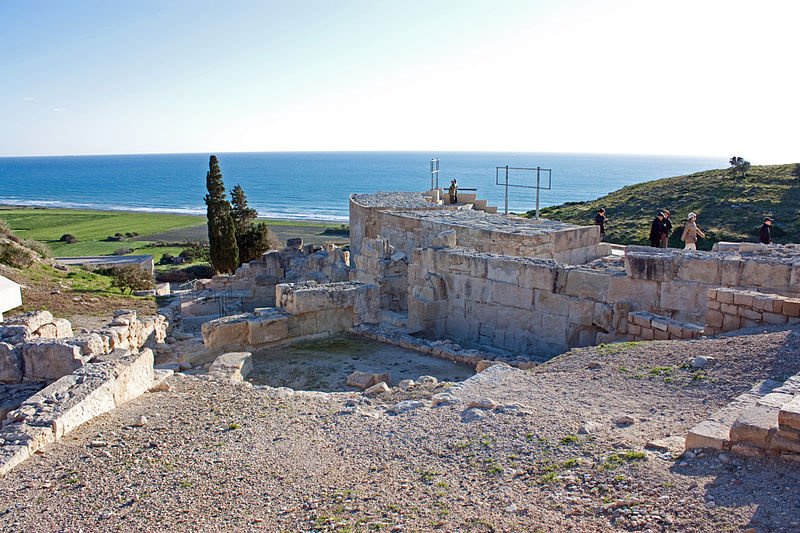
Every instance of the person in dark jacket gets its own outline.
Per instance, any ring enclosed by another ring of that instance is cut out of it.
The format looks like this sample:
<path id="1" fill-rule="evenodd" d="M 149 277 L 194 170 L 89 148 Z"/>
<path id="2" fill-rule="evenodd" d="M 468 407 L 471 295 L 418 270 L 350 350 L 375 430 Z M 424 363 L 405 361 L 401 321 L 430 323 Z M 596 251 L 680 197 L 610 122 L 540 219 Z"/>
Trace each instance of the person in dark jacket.
<path id="1" fill-rule="evenodd" d="M 662 234 L 661 245 L 662 248 L 668 248 L 668 241 L 669 237 L 672 233 L 673 225 L 670 219 L 670 213 L 667 209 L 663 210 L 664 215 L 663 224 L 666 232 Z"/>
<path id="2" fill-rule="evenodd" d="M 595 219 L 595 225 L 598 225 L 600 227 L 600 231 L 601 241 L 605 241 L 605 224 L 608 220 L 605 214 L 605 208 L 600 208 L 597 212 Z"/>
<path id="3" fill-rule="evenodd" d="M 765 217 L 761 228 L 759 232 L 759 239 L 762 244 L 772 244 L 771 235 L 771 227 L 773 220 L 769 217 Z"/>
<path id="4" fill-rule="evenodd" d="M 652 223 L 649 237 L 650 243 L 652 247 L 661 247 L 662 237 L 666 232 L 666 228 L 664 224 L 664 212 L 658 212 Z"/>

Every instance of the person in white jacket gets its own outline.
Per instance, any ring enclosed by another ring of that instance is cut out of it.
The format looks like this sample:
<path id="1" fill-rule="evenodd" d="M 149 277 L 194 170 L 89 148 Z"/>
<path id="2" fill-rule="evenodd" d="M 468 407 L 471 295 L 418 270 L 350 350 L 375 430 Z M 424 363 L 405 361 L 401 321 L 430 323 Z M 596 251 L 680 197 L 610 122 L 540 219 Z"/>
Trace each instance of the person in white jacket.
<path id="1" fill-rule="evenodd" d="M 686 223 L 682 234 L 681 239 L 685 244 L 684 250 L 697 250 L 696 245 L 698 237 L 705 238 L 705 234 L 697 227 L 696 220 L 697 215 L 693 212 L 688 215 Z"/>

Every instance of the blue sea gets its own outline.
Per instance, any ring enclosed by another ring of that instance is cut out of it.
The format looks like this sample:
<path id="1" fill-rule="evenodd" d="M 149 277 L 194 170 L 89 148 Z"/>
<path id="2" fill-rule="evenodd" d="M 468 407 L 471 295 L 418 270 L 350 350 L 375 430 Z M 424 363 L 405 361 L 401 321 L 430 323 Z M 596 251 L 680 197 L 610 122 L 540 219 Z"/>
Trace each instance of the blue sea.
<path id="1" fill-rule="evenodd" d="M 569 202 L 593 199 L 630 184 L 727 166 L 727 158 L 540 153 L 449 152 L 289 152 L 285 153 L 217 153 L 227 190 L 240 183 L 250 203 L 262 217 L 340 221 L 348 220 L 348 194 L 384 191 L 424 191 L 431 186 L 430 159 L 436 156 L 440 161 L 439 186 L 445 187 L 456 177 L 461 188 L 476 188 L 478 195 L 503 210 L 505 190 L 498 182 L 497 167 L 551 168 L 551 189 L 541 191 L 540 202 L 541 207 Z M 0 157 L 0 204 L 36 206 L 204 214 L 205 179 L 209 154 L 22 157 Z M 534 190 L 523 187 L 510 187 L 509 192 L 509 211 L 523 212 L 535 208 Z M 509 180 L 512 186 L 530 186 L 536 183 L 536 172 L 511 170 Z M 541 185 L 548 185 L 548 173 L 541 171 Z M 506 171 L 500 170 L 499 181 L 504 184 Z"/>

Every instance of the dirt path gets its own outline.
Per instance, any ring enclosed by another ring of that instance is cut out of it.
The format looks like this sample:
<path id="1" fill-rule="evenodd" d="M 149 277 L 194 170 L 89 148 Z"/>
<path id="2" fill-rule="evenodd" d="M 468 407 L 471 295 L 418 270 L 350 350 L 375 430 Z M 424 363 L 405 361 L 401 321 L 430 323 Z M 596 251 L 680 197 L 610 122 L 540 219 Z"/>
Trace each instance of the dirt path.
<path id="1" fill-rule="evenodd" d="M 783 378 L 800 370 L 800 332 L 775 331 L 754 335 L 684 342 L 654 342 L 575 350 L 529 372 L 496 366 L 459 385 L 441 384 L 369 399 L 355 393 L 292 393 L 286 390 L 229 385 L 189 376 L 172 377 L 173 391 L 146 395 L 82 427 L 0 480 L 0 528 L 9 531 L 190 531 L 264 530 L 269 531 L 598 531 L 621 530 L 680 531 L 800 531 L 800 465 L 789 461 L 746 459 L 721 453 L 675 460 L 669 453 L 643 451 L 649 440 L 682 434 L 713 410 L 764 377 Z M 703 372 L 684 365 L 699 353 L 717 360 Z M 456 403 L 429 408 L 427 400 L 442 392 Z M 469 408 L 470 402 L 499 405 L 494 409 Z M 617 425 L 615 419 L 630 415 L 633 424 Z M 133 427 L 143 415 L 148 419 L 144 427 Z"/>

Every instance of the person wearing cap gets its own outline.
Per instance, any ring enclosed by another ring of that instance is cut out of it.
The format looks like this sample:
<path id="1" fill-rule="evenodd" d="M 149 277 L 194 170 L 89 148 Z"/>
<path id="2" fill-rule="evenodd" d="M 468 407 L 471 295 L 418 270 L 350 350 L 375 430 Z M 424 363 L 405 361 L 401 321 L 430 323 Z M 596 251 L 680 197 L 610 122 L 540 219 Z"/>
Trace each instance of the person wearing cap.
<path id="1" fill-rule="evenodd" d="M 605 224 L 608 220 L 605 214 L 605 208 L 600 208 L 597 212 L 595 219 L 595 225 L 598 225 L 600 228 L 600 232 L 601 242 L 605 240 Z"/>
<path id="2" fill-rule="evenodd" d="M 668 248 L 668 241 L 669 237 L 672 233 L 673 225 L 670 219 L 670 212 L 665 209 L 663 210 L 664 216 L 663 222 L 665 229 L 665 233 L 662 234 L 661 245 L 662 248 Z"/>
<path id="3" fill-rule="evenodd" d="M 681 239 L 685 244 L 684 250 L 697 250 L 696 245 L 698 237 L 705 238 L 705 234 L 696 226 L 696 219 L 697 215 L 692 212 L 688 214 L 686 223 L 682 234 Z"/>
<path id="4" fill-rule="evenodd" d="M 664 220 L 665 216 L 664 213 L 659 211 L 651 224 L 650 235 L 649 234 L 650 245 L 657 248 L 661 247 L 662 238 L 665 233 L 666 235 L 666 228 L 664 224 Z"/>
<path id="5" fill-rule="evenodd" d="M 762 244 L 767 244 L 767 245 L 772 243 L 771 236 L 771 227 L 773 220 L 769 217 L 765 217 L 761 228 L 759 232 L 759 239 Z"/>

